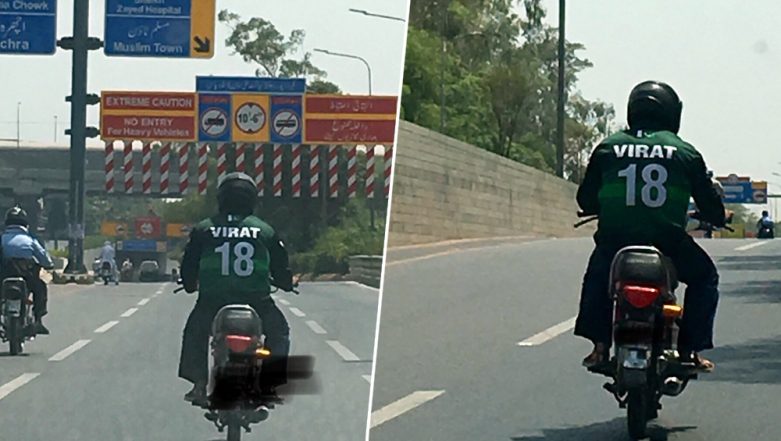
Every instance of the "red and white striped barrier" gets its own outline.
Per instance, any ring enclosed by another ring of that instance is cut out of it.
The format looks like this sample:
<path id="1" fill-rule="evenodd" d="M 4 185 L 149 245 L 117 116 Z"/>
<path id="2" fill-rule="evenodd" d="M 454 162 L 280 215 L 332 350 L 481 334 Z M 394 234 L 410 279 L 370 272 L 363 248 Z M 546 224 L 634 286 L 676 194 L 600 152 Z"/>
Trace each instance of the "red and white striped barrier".
<path id="1" fill-rule="evenodd" d="M 152 180 L 152 171 L 151 173 L 152 164 L 151 143 L 147 142 L 142 145 L 142 194 L 151 194 Z"/>
<path id="2" fill-rule="evenodd" d="M 282 146 L 278 144 L 274 144 L 272 149 L 273 153 L 272 155 L 273 161 L 272 179 L 273 185 L 273 196 L 277 197 L 282 196 L 282 157 L 283 153 Z"/>
<path id="3" fill-rule="evenodd" d="M 189 175 L 189 169 L 188 165 L 189 155 L 189 149 L 190 145 L 187 143 L 183 143 L 179 148 L 178 153 L 179 175 L 179 194 L 186 195 L 188 191 Z"/>
<path id="4" fill-rule="evenodd" d="M 292 195 L 295 199 L 301 197 L 301 166 L 302 146 L 299 144 L 292 147 L 291 181 Z"/>
<path id="5" fill-rule="evenodd" d="M 246 154 L 247 144 L 242 143 L 237 145 L 236 150 L 236 155 L 235 164 L 237 172 L 245 173 L 246 171 L 245 162 L 246 164 Z"/>
<path id="6" fill-rule="evenodd" d="M 227 149 L 228 145 L 226 143 L 218 144 L 217 151 L 217 165 L 218 183 L 222 181 L 226 173 L 227 169 Z"/>
<path id="7" fill-rule="evenodd" d="M 198 147 L 198 195 L 205 195 L 207 191 L 207 184 L 208 162 L 208 147 L 206 143 L 201 143 Z"/>
<path id="8" fill-rule="evenodd" d="M 255 147 L 254 154 L 255 182 L 259 197 L 263 197 L 265 188 L 264 175 L 264 145 L 256 145 Z"/>
<path id="9" fill-rule="evenodd" d="M 309 169 L 310 171 L 310 197 L 318 197 L 319 193 L 320 181 L 319 182 L 320 174 L 320 146 L 314 146 L 311 148 L 310 155 Z"/>
<path id="10" fill-rule="evenodd" d="M 132 155 L 132 141 L 127 141 L 124 145 L 123 158 L 124 164 L 123 168 L 124 176 L 124 185 L 125 193 L 132 194 L 133 190 L 133 178 Z"/>
<path id="11" fill-rule="evenodd" d="M 161 146 L 160 153 L 161 162 L 160 165 L 160 180 L 159 189 L 161 194 L 169 194 L 169 175 L 170 165 L 171 147 L 171 143 L 165 143 Z"/>
<path id="12" fill-rule="evenodd" d="M 392 168 L 393 152 L 393 146 L 387 146 L 385 151 L 384 158 L 384 197 L 388 198 L 390 193 L 391 177 Z"/>
<path id="13" fill-rule="evenodd" d="M 374 198 L 375 194 L 375 146 L 374 145 L 370 146 L 367 146 L 366 159 L 366 173 L 365 177 L 366 197 L 369 198 Z"/>
<path id="14" fill-rule="evenodd" d="M 357 146 L 351 146 L 347 148 L 347 194 L 348 198 L 352 198 L 356 196 L 357 184 Z"/>
<path id="15" fill-rule="evenodd" d="M 107 193 L 114 193 L 114 187 L 115 183 L 114 178 L 114 150 L 113 141 L 109 141 L 111 142 L 106 143 L 105 150 L 105 186 Z"/>
<path id="16" fill-rule="evenodd" d="M 338 197 L 339 190 L 338 175 L 338 153 L 339 149 L 338 146 L 330 145 L 328 149 L 328 171 L 329 193 L 329 197 L 333 198 Z"/>

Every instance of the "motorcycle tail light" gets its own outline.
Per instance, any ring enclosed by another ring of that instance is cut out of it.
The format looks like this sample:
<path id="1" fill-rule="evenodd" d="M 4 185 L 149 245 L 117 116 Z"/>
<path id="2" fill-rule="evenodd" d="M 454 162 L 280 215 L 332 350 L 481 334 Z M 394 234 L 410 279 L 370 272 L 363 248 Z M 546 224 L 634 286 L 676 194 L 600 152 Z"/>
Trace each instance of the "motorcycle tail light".
<path id="1" fill-rule="evenodd" d="M 621 290 L 623 297 L 633 306 L 637 308 L 645 308 L 651 305 L 661 295 L 661 291 L 659 288 L 653 287 L 634 285 L 629 284 L 623 286 Z"/>
<path id="2" fill-rule="evenodd" d="M 236 353 L 242 353 L 247 351 L 253 344 L 253 338 L 248 336 L 236 335 L 227 335 L 225 338 L 225 342 L 230 351 Z"/>

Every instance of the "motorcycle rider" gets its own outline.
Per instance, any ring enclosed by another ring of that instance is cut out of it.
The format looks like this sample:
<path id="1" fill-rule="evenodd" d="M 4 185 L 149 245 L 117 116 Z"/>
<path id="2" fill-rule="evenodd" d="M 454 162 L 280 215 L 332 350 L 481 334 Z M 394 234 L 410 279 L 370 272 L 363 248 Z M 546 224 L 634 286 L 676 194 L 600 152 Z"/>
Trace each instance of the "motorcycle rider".
<path id="1" fill-rule="evenodd" d="M 769 214 L 767 210 L 763 210 L 761 219 L 757 222 L 758 236 L 762 233 L 763 228 L 769 229 L 769 234 L 765 236 L 769 238 L 774 238 L 774 223 Z"/>
<path id="2" fill-rule="evenodd" d="M 50 269 L 54 267 L 51 257 L 45 249 L 29 232 L 29 224 L 26 211 L 17 205 L 7 211 L 5 217 L 5 229 L 2 235 L 2 244 L 0 264 L 0 278 L 13 277 L 23 277 L 33 294 L 33 313 L 35 320 L 33 327 L 35 334 L 47 335 L 51 333 L 44 325 L 42 318 L 48 313 L 47 308 L 48 293 L 46 284 L 40 277 L 40 268 Z M 35 261 L 34 268 L 20 268 L 12 263 L 10 259 L 21 259 Z"/>
<path id="3" fill-rule="evenodd" d="M 583 281 L 579 312 L 574 333 L 593 341 L 594 349 L 583 361 L 583 366 L 592 367 L 608 361 L 612 337 L 612 303 L 608 293 L 610 268 L 613 257 L 620 248 L 630 245 L 653 245 L 671 258 L 681 281 L 687 284 L 678 344 L 682 358 L 694 362 L 698 369 L 710 372 L 715 364 L 699 355 L 700 351 L 713 348 L 713 328 L 718 299 L 718 272 L 711 258 L 685 231 L 688 202 L 692 196 L 700 212 L 699 218 L 718 228 L 725 226 L 725 209 L 721 198 L 708 176 L 704 160 L 697 150 L 678 136 L 682 104 L 675 91 L 666 83 L 647 81 L 637 85 L 630 93 L 628 105 L 628 129 L 609 136 L 598 145 L 593 152 L 577 194 L 577 201 L 583 212 L 599 215 L 598 231 L 594 235 L 596 246 L 590 258 Z"/>
<path id="4" fill-rule="evenodd" d="M 111 267 L 111 272 L 113 281 L 118 285 L 119 283 L 119 279 L 117 275 L 117 267 L 115 259 L 116 253 L 110 241 L 106 240 L 102 248 L 101 253 L 99 257 L 101 268 L 104 263 L 108 262 Z"/>
<path id="5" fill-rule="evenodd" d="M 290 344 L 288 322 L 271 297 L 270 277 L 274 279 L 276 285 L 287 291 L 294 289 L 293 277 L 289 265 L 287 251 L 274 229 L 253 214 L 257 201 L 257 190 L 253 179 L 244 173 L 234 172 L 226 175 L 217 189 L 218 214 L 202 221 L 192 229 L 183 257 L 180 274 L 187 293 L 199 291 L 198 298 L 184 328 L 179 371 L 179 377 L 194 383 L 193 389 L 185 395 L 185 400 L 196 403 L 204 403 L 208 378 L 208 345 L 212 320 L 220 308 L 229 304 L 239 303 L 251 305 L 261 318 L 267 347 L 272 355 L 262 374 L 267 385 L 259 392 L 266 400 L 279 401 L 275 387 L 286 383 L 287 359 Z"/>

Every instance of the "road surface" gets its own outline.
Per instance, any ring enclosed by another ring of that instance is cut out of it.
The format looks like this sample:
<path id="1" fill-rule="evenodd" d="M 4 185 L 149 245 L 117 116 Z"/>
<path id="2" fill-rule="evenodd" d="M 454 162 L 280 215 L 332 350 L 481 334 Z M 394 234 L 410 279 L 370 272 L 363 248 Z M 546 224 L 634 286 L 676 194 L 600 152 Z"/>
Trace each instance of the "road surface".
<path id="1" fill-rule="evenodd" d="M 475 243 L 389 254 L 382 308 L 373 405 L 371 441 L 419 440 L 436 441 L 571 441 L 626 441 L 625 413 L 602 387 L 605 379 L 581 369 L 580 361 L 591 349 L 590 343 L 572 335 L 582 275 L 592 246 L 590 239 L 548 240 L 481 245 Z M 706 354 L 717 363 L 715 372 L 692 384 L 680 397 L 663 399 L 664 409 L 652 429 L 653 439 L 684 441 L 752 441 L 781 439 L 781 400 L 781 245 L 781 241 L 731 240 L 700 241 L 714 258 L 721 273 L 721 298 L 716 327 L 716 349 Z"/>
<path id="2" fill-rule="evenodd" d="M 96 440 L 139 441 L 201 441 L 225 439 L 202 415 L 203 411 L 181 400 L 190 385 L 176 376 L 182 329 L 195 297 L 172 293 L 175 285 L 150 283 L 87 287 L 72 285 L 50 287 L 50 314 L 46 323 L 53 334 L 26 344 L 27 356 L 8 357 L 7 345 L 0 349 L 0 416 L 1 438 L 29 441 L 73 441 Z M 253 432 L 244 436 L 246 440 L 287 439 L 301 441 L 363 441 L 365 435 L 375 320 L 378 295 L 376 290 L 352 283 L 311 283 L 300 286 L 301 295 L 280 294 L 277 301 L 292 325 L 292 353 L 314 356 L 321 385 L 321 394 L 292 397 L 287 404 L 274 410 L 266 422 L 253 426 Z"/>

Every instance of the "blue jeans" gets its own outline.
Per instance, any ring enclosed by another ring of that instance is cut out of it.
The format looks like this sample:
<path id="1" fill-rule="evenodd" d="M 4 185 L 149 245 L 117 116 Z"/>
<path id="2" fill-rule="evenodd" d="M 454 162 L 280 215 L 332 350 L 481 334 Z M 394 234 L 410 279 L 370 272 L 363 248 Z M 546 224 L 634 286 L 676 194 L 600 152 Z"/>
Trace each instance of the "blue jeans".
<path id="1" fill-rule="evenodd" d="M 698 351 L 713 348 L 713 329 L 719 294 L 718 289 L 719 276 L 714 263 L 704 250 L 690 237 L 686 236 L 684 240 L 672 245 L 656 244 L 662 253 L 671 258 L 676 269 L 679 280 L 687 285 L 684 301 L 684 313 L 679 334 L 678 346 L 683 350 Z M 574 334 L 596 342 L 610 344 L 612 340 L 612 318 L 613 305 L 609 293 L 609 278 L 612 259 L 621 246 L 617 245 L 598 245 L 591 255 L 583 281 L 579 313 L 576 322 Z"/>

